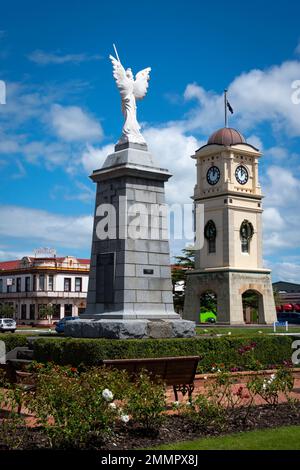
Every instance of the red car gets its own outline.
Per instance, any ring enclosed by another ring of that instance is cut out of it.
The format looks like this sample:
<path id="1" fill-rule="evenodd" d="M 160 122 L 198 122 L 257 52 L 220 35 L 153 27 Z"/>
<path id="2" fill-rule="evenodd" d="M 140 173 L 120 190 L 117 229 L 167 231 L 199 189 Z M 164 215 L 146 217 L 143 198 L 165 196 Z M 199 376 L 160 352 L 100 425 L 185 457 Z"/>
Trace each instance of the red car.
<path id="1" fill-rule="evenodd" d="M 294 308 L 292 304 L 284 304 L 282 307 L 284 312 L 293 312 L 294 310 Z"/>
<path id="2" fill-rule="evenodd" d="M 294 311 L 298 313 L 300 313 L 300 304 L 294 304 Z"/>

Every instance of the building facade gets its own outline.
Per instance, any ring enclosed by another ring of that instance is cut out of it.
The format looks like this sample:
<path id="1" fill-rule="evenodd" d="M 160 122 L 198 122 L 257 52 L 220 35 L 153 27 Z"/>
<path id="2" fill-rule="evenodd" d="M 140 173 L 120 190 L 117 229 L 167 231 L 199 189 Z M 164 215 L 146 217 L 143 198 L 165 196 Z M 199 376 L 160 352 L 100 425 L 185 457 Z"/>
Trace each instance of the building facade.
<path id="1" fill-rule="evenodd" d="M 293 283 L 281 281 L 280 281 L 273 283 L 273 287 L 279 296 L 279 300 L 281 304 L 300 304 L 300 284 Z"/>
<path id="2" fill-rule="evenodd" d="M 196 151 L 193 157 L 196 161 L 197 173 L 197 181 L 194 191 L 196 222 L 198 213 L 197 206 L 201 204 L 204 214 L 204 223 L 196 223 L 196 239 L 198 248 L 195 261 L 195 270 L 187 273 L 187 282 L 185 296 L 184 318 L 196 321 L 199 314 L 202 295 L 207 292 L 214 293 L 217 299 L 217 316 L 218 322 L 230 324 L 241 324 L 249 321 L 243 305 L 243 296 L 248 293 L 255 293 L 258 297 L 258 323 L 272 323 L 276 318 L 275 307 L 271 279 L 271 271 L 263 267 L 262 242 L 262 191 L 259 183 L 258 166 L 261 155 L 258 149 L 247 143 L 243 136 L 235 129 L 223 128 L 213 134 L 205 145 Z"/>
<path id="3" fill-rule="evenodd" d="M 46 258 L 24 257 L 20 260 L 0 262 L 0 303 L 14 306 L 14 317 L 19 324 L 42 323 L 48 323 L 46 319 L 41 318 L 40 311 L 42 307 L 50 304 L 54 306 L 54 313 L 52 321 L 56 321 L 65 316 L 76 316 L 85 311 L 90 263 L 90 259 L 78 259 L 71 256 L 59 258 L 55 257 L 51 258 Z"/>

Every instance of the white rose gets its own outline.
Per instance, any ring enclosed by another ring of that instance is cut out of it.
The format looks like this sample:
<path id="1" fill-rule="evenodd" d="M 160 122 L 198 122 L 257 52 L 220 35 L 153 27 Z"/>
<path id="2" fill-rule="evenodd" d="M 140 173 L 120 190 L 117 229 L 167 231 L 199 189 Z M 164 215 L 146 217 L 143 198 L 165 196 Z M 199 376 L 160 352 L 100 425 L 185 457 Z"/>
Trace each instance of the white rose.
<path id="1" fill-rule="evenodd" d="M 179 407 L 180 404 L 179 401 L 175 401 L 174 403 L 173 401 L 173 406 L 175 407 Z"/>
<path id="2" fill-rule="evenodd" d="M 108 389 L 104 389 L 102 393 L 102 397 L 107 401 L 112 401 L 113 399 L 113 393 Z"/>
<path id="3" fill-rule="evenodd" d="M 110 403 L 109 406 L 110 408 L 115 410 L 117 407 L 115 403 Z"/>
<path id="4" fill-rule="evenodd" d="M 128 415 L 121 415 L 121 421 L 125 423 L 128 423 L 130 419 Z"/>

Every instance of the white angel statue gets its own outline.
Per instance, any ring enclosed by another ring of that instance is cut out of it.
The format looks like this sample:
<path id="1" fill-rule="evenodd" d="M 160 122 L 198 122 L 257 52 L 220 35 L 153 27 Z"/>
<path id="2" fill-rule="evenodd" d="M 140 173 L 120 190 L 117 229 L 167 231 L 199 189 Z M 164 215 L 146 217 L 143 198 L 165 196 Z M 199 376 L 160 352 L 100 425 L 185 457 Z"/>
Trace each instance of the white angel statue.
<path id="1" fill-rule="evenodd" d="M 149 67 L 144 69 L 136 74 L 135 81 L 133 75 L 133 74 L 130 68 L 125 70 L 120 61 L 116 50 L 117 59 L 111 55 L 109 57 L 113 66 L 113 75 L 116 81 L 116 83 L 121 95 L 122 105 L 122 111 L 125 120 L 122 131 L 122 134 L 117 144 L 121 144 L 129 142 L 140 144 L 146 144 L 145 140 L 140 131 L 140 127 L 137 121 L 136 112 L 137 108 L 136 104 L 136 100 L 143 99 L 146 94 L 148 87 L 149 75 L 151 68 Z"/>

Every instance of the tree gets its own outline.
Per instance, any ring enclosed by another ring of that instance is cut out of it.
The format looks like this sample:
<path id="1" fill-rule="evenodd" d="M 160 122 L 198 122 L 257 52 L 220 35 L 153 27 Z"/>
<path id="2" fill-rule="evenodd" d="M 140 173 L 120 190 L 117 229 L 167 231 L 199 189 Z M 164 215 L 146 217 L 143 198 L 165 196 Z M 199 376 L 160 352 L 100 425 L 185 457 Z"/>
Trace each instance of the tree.
<path id="1" fill-rule="evenodd" d="M 186 273 L 188 270 L 195 269 L 195 249 L 191 247 L 182 249 L 182 256 L 175 256 L 175 263 L 172 267 L 172 278 L 174 309 L 177 311 L 183 310 L 184 302 L 184 298 L 186 279 Z M 183 283 L 183 287 L 182 291 L 176 291 L 176 287 L 179 283 Z"/>
<path id="2" fill-rule="evenodd" d="M 49 324 L 50 323 L 55 312 L 55 307 L 50 303 L 46 305 L 42 305 L 40 309 L 39 310 L 39 317 L 42 319 L 48 319 Z"/>
<path id="3" fill-rule="evenodd" d="M 10 304 L 4 303 L 5 304 L 0 304 L 0 318 L 13 318 L 15 310 L 12 304 L 11 306 Z"/>
<path id="4" fill-rule="evenodd" d="M 275 289 L 273 289 L 273 291 L 275 306 L 277 307 L 282 306 L 280 305 L 284 302 L 283 301 L 279 292 Z"/>

